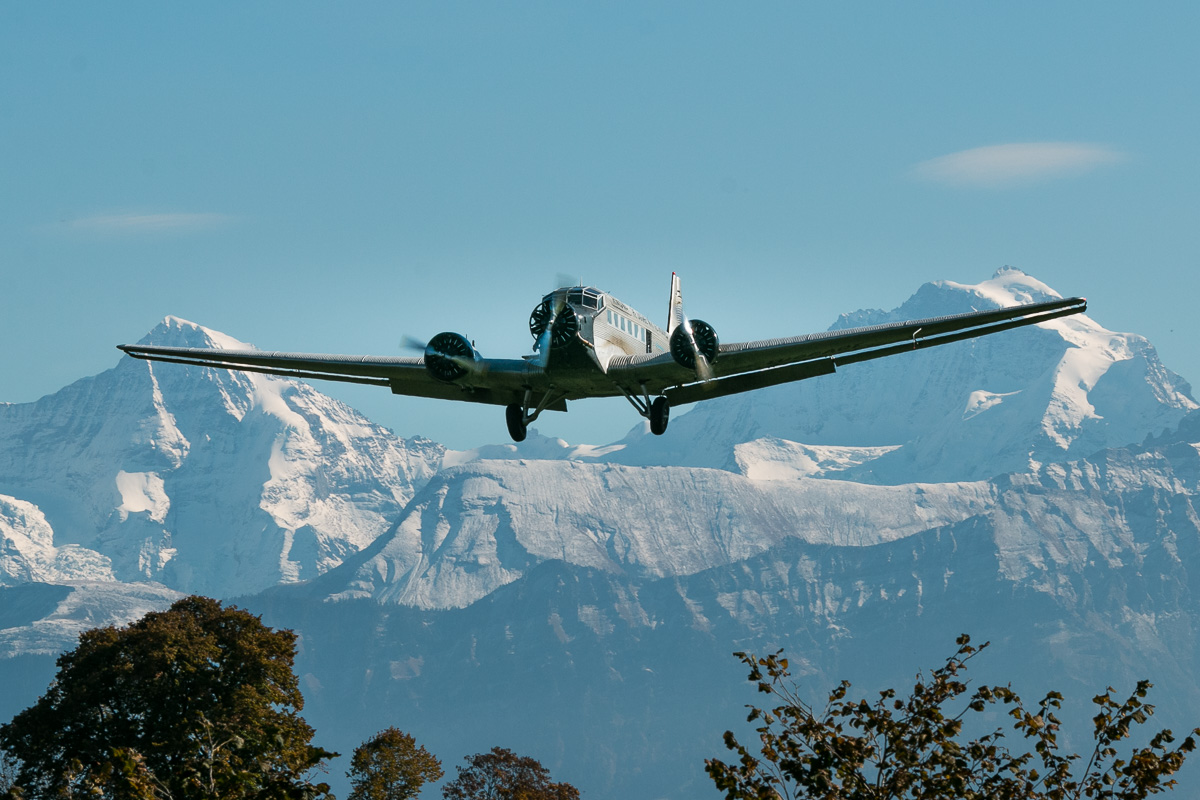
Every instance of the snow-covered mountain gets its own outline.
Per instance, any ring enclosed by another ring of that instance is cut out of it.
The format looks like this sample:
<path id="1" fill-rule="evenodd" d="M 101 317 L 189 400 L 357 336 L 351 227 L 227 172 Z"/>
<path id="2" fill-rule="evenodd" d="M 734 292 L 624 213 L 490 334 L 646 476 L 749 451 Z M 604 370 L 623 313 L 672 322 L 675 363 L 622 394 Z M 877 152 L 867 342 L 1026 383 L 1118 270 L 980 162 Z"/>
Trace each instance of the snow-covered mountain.
<path id="1" fill-rule="evenodd" d="M 257 375 L 144 362 L 122 357 L 114 369 L 79 381 L 34 403 L 0 405 L 0 528 L 5 556 L 0 557 L 0 583 L 49 578 L 159 582 L 177 590 L 227 597 L 319 575 L 375 539 L 439 467 L 445 448 L 428 440 L 403 440 L 306 384 Z M 199 347 L 246 347 L 232 338 L 170 316 L 143 339 L 145 343 Z"/>
<path id="2" fill-rule="evenodd" d="M 721 754 L 720 733 L 743 718 L 742 673 L 730 651 L 784 647 L 814 696 L 844 676 L 870 687 L 900 684 L 945 655 L 961 631 L 995 641 L 995 676 L 1032 695 L 1056 687 L 1082 700 L 1102 686 L 1150 676 L 1172 699 L 1163 722 L 1189 728 L 1200 722 L 1200 607 L 1189 589 L 1200 553 L 1200 412 L 1186 382 L 1162 366 L 1148 341 L 1077 316 L 976 340 L 852 366 L 834 375 L 698 405 L 657 438 L 638 427 L 618 443 L 574 446 L 542 436 L 455 453 L 427 440 L 403 440 L 302 383 L 130 360 L 32 404 L 0 406 L 0 681 L 13 689 L 0 705 L 0 718 L 28 704 L 53 673 L 50 657 L 84 627 L 129 619 L 189 591 L 233 599 L 302 634 L 297 665 L 320 744 L 344 751 L 387 724 L 408 729 L 448 763 L 498 744 L 531 753 L 592 797 L 716 797 L 702 773 L 703 758 Z M 896 310 L 844 314 L 834 328 L 951 313 L 1059 296 L 1031 276 L 1008 268 L 982 284 L 929 283 Z M 241 346 L 229 337 L 170 317 L 146 338 L 162 344 Z M 1087 725 L 1087 707 L 1068 710 Z"/>

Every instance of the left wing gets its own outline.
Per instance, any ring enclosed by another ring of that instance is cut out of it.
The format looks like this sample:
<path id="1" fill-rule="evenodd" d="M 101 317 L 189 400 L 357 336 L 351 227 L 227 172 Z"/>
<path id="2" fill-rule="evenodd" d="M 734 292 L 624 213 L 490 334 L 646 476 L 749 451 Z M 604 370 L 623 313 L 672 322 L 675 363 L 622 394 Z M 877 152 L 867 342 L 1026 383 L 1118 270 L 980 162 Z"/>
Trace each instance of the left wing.
<path id="1" fill-rule="evenodd" d="M 610 363 L 608 375 L 660 391 L 674 406 L 832 373 L 837 367 L 999 332 L 1086 311 L 1086 299 L 1076 297 L 1018 306 L 770 340 L 722 344 L 711 367 L 715 378 L 705 382 L 697 381 L 695 373 L 675 363 L 669 355 L 627 357 Z"/>
<path id="2" fill-rule="evenodd" d="M 389 387 L 394 394 L 502 405 L 523 402 L 526 386 L 541 387 L 548 383 L 542 368 L 521 359 L 478 359 L 467 376 L 454 383 L 445 383 L 434 378 L 426 368 L 424 358 L 351 355 L 337 355 L 134 345 L 118 345 L 119 349 L 133 357 L 147 360 L 258 373 L 301 379 L 319 379 Z M 565 403 L 561 400 L 546 407 L 556 410 L 565 410 Z"/>

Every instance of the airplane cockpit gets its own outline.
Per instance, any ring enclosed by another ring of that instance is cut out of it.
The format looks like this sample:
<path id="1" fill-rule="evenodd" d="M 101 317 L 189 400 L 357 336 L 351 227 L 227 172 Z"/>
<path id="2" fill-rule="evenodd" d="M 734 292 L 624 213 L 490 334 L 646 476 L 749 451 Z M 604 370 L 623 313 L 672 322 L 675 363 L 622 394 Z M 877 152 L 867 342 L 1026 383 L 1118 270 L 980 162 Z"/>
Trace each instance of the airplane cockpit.
<path id="1" fill-rule="evenodd" d="M 592 321 L 605 305 L 605 294 L 596 288 L 578 286 L 560 288 L 546 295 L 531 313 L 529 325 L 531 334 L 537 342 L 534 349 L 540 352 L 544 344 L 541 340 L 544 333 L 549 337 L 549 345 L 560 347 L 569 343 L 580 332 L 589 342 L 592 337 Z"/>
<path id="2" fill-rule="evenodd" d="M 590 287 L 575 287 L 566 289 L 566 302 L 576 308 L 598 310 L 604 308 L 604 295 L 600 290 Z M 543 299 L 543 303 L 552 303 L 557 295 L 565 290 L 560 289 L 547 295 Z"/>

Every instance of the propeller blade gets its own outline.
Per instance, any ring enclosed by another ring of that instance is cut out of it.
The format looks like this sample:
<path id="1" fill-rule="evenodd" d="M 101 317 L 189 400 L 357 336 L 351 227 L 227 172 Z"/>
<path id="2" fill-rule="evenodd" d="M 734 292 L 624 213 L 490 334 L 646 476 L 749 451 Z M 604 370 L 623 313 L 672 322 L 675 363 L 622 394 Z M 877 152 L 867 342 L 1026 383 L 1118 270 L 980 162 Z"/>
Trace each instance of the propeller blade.
<path id="1" fill-rule="evenodd" d="M 551 312 L 546 324 L 535 345 L 536 357 L 531 361 L 543 369 L 547 368 L 551 347 L 554 325 L 566 302 L 566 292 L 555 294 L 552 305 Z"/>
<path id="2" fill-rule="evenodd" d="M 412 350 L 423 351 L 428 347 L 428 342 L 405 334 L 400 343 L 401 348 Z"/>
<path id="3" fill-rule="evenodd" d="M 707 383 L 713 379 L 713 374 L 711 366 L 705 356 L 701 351 L 696 341 L 690 320 L 684 313 L 681 324 L 695 359 L 695 372 L 700 380 Z"/>

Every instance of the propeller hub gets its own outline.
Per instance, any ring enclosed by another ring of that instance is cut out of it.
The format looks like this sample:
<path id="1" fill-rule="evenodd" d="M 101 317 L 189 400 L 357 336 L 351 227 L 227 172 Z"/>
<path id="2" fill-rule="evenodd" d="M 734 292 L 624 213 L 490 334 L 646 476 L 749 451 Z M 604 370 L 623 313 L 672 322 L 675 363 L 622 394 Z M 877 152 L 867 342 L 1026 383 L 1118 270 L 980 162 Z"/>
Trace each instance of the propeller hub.
<path id="1" fill-rule="evenodd" d="M 719 349 L 719 340 L 714 328 L 702 320 L 686 320 L 677 326 L 670 336 L 670 353 L 677 363 L 689 369 L 697 369 L 697 356 L 701 356 L 709 365 L 716 360 Z"/>
<path id="2" fill-rule="evenodd" d="M 547 298 L 532 311 L 529 322 L 530 331 L 535 340 L 539 340 L 549 327 L 551 332 L 549 338 L 549 345 L 554 348 L 559 348 L 569 343 L 580 330 L 579 319 L 573 308 L 564 302 L 557 311 L 551 298 Z"/>

